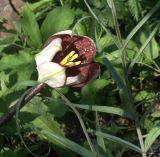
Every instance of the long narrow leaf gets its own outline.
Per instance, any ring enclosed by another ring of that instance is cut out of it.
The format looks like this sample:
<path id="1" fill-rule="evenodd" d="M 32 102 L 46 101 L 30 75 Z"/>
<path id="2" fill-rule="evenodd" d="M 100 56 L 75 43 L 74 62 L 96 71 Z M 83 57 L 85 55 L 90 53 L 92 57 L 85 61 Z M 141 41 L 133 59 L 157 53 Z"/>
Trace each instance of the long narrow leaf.
<path id="1" fill-rule="evenodd" d="M 158 136 L 160 136 L 160 125 L 158 126 L 157 126 L 151 129 L 146 138 L 144 144 L 145 148 L 145 152 L 147 152 Z"/>
<path id="2" fill-rule="evenodd" d="M 56 135 L 54 132 L 50 132 L 46 130 L 43 129 L 40 133 L 46 136 L 47 138 L 48 136 L 48 140 L 54 143 L 55 141 L 61 145 L 77 153 L 80 155 L 82 155 L 84 157 L 92 157 L 92 153 L 87 149 L 72 141 L 64 137 Z"/>
<path id="3" fill-rule="evenodd" d="M 130 100 L 129 96 L 128 91 L 125 85 L 117 73 L 113 66 L 107 58 L 104 58 L 103 60 L 105 65 L 106 65 L 113 78 L 117 85 L 123 92 L 124 95 L 126 99 L 126 101 L 130 102 Z"/>
<path id="4" fill-rule="evenodd" d="M 120 144 L 124 147 L 129 148 L 137 152 L 142 153 L 141 149 L 137 146 L 133 144 L 118 137 L 105 133 L 99 132 L 100 131 L 89 130 L 89 132 L 90 132 L 96 135 L 96 136 L 100 136 L 114 142 Z"/>
<path id="5" fill-rule="evenodd" d="M 86 0 L 84 0 L 85 3 L 90 12 L 95 19 L 104 30 L 105 31 L 107 35 L 109 35 L 117 47 L 119 47 L 118 43 L 117 42 L 113 36 L 109 29 L 107 29 L 103 23 L 101 23 L 103 22 L 99 20 L 99 19 L 93 11 L 92 8 L 91 8 Z"/>
<path id="6" fill-rule="evenodd" d="M 142 20 L 137 24 L 129 34 L 126 39 L 121 50 L 121 51 L 125 51 L 124 50 L 128 44 L 130 40 L 138 31 L 149 18 L 159 9 L 160 5 L 160 1 L 157 2 L 157 3 L 148 14 L 146 14 Z"/>
<path id="7" fill-rule="evenodd" d="M 97 136 L 97 143 L 98 147 L 97 145 L 98 152 L 101 152 L 101 154 L 105 154 L 106 152 L 106 148 L 104 140 L 104 138 L 100 136 Z M 96 130 L 101 131 L 101 130 L 99 122 L 99 116 L 97 112 L 95 112 L 96 126 Z"/>
<path id="8" fill-rule="evenodd" d="M 127 73 L 128 75 L 131 71 L 138 58 L 143 51 L 147 46 L 154 36 L 158 30 L 160 25 L 160 22 L 154 29 L 146 41 L 142 46 L 132 61 L 128 69 Z"/>
<path id="9" fill-rule="evenodd" d="M 104 106 L 92 105 L 94 106 L 89 105 L 77 104 L 73 104 L 74 106 L 78 108 L 92 111 L 101 112 L 107 113 L 114 114 L 125 117 L 132 119 L 134 119 L 131 113 L 123 109 L 115 107 Z"/>

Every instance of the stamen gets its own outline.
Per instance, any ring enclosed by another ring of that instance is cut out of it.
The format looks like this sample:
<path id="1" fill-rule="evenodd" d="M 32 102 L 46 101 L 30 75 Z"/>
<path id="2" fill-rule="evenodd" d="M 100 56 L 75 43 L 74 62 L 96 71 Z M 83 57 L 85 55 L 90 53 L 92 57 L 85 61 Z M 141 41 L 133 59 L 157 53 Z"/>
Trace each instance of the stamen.
<path id="1" fill-rule="evenodd" d="M 64 65 L 70 67 L 78 65 L 82 62 L 80 61 L 76 61 L 78 62 L 69 62 Z"/>
<path id="2" fill-rule="evenodd" d="M 76 61 L 78 62 L 74 62 L 74 65 L 80 65 L 81 63 L 81 61 Z"/>
<path id="3" fill-rule="evenodd" d="M 74 54 L 69 60 L 70 61 L 72 61 L 78 58 L 78 54 Z"/>
<path id="4" fill-rule="evenodd" d="M 64 65 L 70 67 L 74 66 L 74 62 L 69 62 Z"/>
<path id="5" fill-rule="evenodd" d="M 68 61 L 70 57 L 72 57 L 75 53 L 75 51 L 71 51 L 60 63 L 61 65 L 65 65 Z"/>
<path id="6" fill-rule="evenodd" d="M 59 63 L 62 65 L 70 67 L 75 66 L 81 64 L 81 61 L 75 61 L 75 62 L 73 61 L 79 57 L 79 55 L 74 52 L 76 51 L 72 51 Z"/>

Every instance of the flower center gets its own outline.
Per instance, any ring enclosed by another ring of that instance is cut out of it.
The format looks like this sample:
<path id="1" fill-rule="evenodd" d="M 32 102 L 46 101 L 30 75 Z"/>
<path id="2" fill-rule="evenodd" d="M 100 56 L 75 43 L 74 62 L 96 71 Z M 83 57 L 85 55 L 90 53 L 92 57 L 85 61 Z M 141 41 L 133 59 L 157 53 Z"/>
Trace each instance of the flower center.
<path id="1" fill-rule="evenodd" d="M 76 53 L 74 52 L 76 51 L 72 51 L 59 63 L 64 66 L 71 67 L 81 64 L 81 61 L 73 61 L 79 57 L 80 56 Z"/>

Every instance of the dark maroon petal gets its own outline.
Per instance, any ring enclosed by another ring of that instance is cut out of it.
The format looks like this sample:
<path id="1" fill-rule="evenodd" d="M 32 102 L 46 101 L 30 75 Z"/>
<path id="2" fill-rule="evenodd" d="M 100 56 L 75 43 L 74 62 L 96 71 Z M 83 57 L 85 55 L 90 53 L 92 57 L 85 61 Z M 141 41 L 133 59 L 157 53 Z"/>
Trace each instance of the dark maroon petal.
<path id="1" fill-rule="evenodd" d="M 74 87 L 81 87 L 88 83 L 90 81 L 96 78 L 98 75 L 100 71 L 100 66 L 98 64 L 92 63 L 90 64 L 86 64 L 82 66 L 78 66 L 70 68 L 67 68 L 66 72 L 66 76 L 68 77 L 75 76 L 79 74 L 81 74 L 83 78 L 80 83 L 72 85 Z"/>
<path id="2" fill-rule="evenodd" d="M 62 51 L 61 51 L 54 56 L 53 61 L 59 63 L 66 55 L 72 51 L 74 51 L 79 54 L 79 58 L 76 60 L 80 60 L 82 64 L 90 63 L 93 59 L 95 55 L 96 51 L 96 47 L 93 41 L 88 37 L 75 35 L 71 36 L 67 34 L 61 34 L 57 35 L 54 35 L 49 38 L 44 45 L 45 48 L 53 39 L 60 38 L 62 39 Z"/>
<path id="3" fill-rule="evenodd" d="M 83 36 L 75 36 L 77 35 L 73 36 L 74 40 L 75 40 L 72 45 L 74 45 L 72 46 L 77 48 L 75 49 L 77 49 L 80 56 L 79 58 L 82 62 L 82 64 L 90 63 L 93 59 L 95 57 L 96 51 L 96 47 L 93 41 L 89 37 Z M 77 39 L 77 40 L 74 39 L 78 38 Z"/>

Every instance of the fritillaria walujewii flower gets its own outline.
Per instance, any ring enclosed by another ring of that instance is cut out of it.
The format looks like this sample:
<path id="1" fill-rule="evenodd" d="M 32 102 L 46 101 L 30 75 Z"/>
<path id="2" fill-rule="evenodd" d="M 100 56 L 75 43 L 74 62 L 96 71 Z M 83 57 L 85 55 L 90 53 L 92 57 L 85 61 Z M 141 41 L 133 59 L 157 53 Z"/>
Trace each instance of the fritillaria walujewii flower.
<path id="1" fill-rule="evenodd" d="M 95 58 L 96 51 L 96 47 L 92 39 L 88 38 L 90 37 L 76 35 L 72 35 L 72 31 L 70 30 L 66 30 L 68 31 L 63 31 L 53 35 L 48 39 L 44 45 L 44 49 L 38 54 L 35 57 L 38 73 L 38 81 L 46 84 L 53 88 L 56 88 L 66 86 L 81 87 L 97 76 L 100 70 L 100 68 L 98 64 L 94 63 L 92 63 L 94 56 Z"/>

